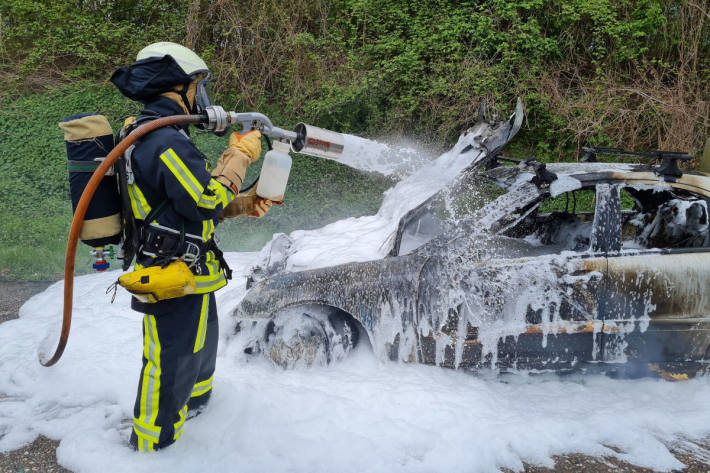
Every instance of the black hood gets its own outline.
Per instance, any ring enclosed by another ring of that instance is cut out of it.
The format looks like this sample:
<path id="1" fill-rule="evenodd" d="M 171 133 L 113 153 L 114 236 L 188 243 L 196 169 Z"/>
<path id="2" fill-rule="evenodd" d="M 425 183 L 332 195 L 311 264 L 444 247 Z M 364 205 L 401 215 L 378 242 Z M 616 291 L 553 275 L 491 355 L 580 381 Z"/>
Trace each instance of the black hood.
<path id="1" fill-rule="evenodd" d="M 188 76 L 170 55 L 158 58 L 148 58 L 138 61 L 127 67 L 123 67 L 114 72 L 110 79 L 123 95 L 130 99 L 146 103 L 152 98 L 161 93 L 169 90 L 178 85 L 191 83 L 192 78 Z"/>

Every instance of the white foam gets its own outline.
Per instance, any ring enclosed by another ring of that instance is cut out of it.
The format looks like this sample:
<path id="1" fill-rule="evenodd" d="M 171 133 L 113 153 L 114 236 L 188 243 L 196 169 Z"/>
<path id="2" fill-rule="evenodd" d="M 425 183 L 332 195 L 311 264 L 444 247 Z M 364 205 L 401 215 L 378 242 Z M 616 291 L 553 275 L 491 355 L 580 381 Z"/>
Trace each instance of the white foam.
<path id="1" fill-rule="evenodd" d="M 387 191 L 380 209 L 376 215 L 342 220 L 316 230 L 292 232 L 289 236 L 293 241 L 287 264 L 287 270 L 294 271 L 323 267 L 356 261 L 365 261 L 381 258 L 390 251 L 389 238 L 396 230 L 400 218 L 451 182 L 467 166 L 485 154 L 477 139 L 480 135 L 480 130 L 461 136 L 455 146 L 435 160 L 427 163 Z M 359 144 L 367 149 L 366 145 L 379 149 L 378 143 L 368 142 Z M 471 147 L 464 153 L 460 152 L 467 146 Z"/>
<path id="2" fill-rule="evenodd" d="M 551 196 L 555 197 L 561 194 L 575 190 L 580 189 L 582 186 L 581 181 L 571 176 L 563 174 L 564 175 L 559 175 L 557 179 L 552 182 L 550 186 L 550 192 Z"/>
<path id="3" fill-rule="evenodd" d="M 421 146 L 401 140 L 397 142 L 387 144 L 373 140 L 369 140 L 352 135 L 344 134 L 344 146 L 343 153 L 337 161 L 348 166 L 365 171 L 376 172 L 386 175 L 404 176 L 409 174 L 435 157 L 423 150 Z"/>

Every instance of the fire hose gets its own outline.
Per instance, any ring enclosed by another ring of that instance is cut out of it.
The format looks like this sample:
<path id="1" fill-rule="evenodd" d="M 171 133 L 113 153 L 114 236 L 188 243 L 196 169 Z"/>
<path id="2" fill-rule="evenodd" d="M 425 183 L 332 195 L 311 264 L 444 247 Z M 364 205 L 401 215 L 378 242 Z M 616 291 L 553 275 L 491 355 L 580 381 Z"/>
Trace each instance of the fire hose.
<path id="1" fill-rule="evenodd" d="M 191 124 L 202 124 L 207 131 L 223 132 L 233 125 L 242 124 L 242 133 L 257 128 L 261 130 L 263 134 L 272 138 L 289 141 L 293 151 L 318 157 L 337 160 L 343 152 L 344 137 L 339 133 L 299 123 L 293 132 L 275 127 L 267 117 L 259 113 L 239 113 L 227 111 L 218 106 L 210 106 L 200 115 L 177 115 L 159 118 L 138 127 L 116 145 L 93 173 L 82 194 L 75 210 L 69 234 L 65 259 L 63 314 L 59 341 L 52 357 L 47 359 L 40 353 L 40 363 L 47 367 L 54 365 L 61 357 L 66 347 L 70 331 L 72 318 L 75 259 L 80 234 L 88 207 L 102 179 L 124 152 L 139 139 L 156 129 L 168 126 Z"/>

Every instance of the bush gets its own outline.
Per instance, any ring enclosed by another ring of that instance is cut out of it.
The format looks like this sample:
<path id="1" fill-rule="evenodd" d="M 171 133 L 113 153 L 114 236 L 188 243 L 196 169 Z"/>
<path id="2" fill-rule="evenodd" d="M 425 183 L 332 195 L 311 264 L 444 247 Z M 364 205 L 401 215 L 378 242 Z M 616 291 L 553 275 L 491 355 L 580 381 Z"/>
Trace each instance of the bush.
<path id="1" fill-rule="evenodd" d="M 187 12 L 185 2 L 167 2 L 155 0 L 145 0 L 138 2 L 123 0 L 54 0 L 50 2 L 31 0 L 5 0 L 0 5 L 0 15 L 3 53 L 16 64 L 14 68 L 22 81 L 29 80 L 32 85 L 51 79 L 75 79 L 83 77 L 97 78 L 125 63 L 127 57 L 133 56 L 143 46 L 158 39 L 181 41 L 185 16 Z M 42 71 L 42 78 L 36 73 Z"/>

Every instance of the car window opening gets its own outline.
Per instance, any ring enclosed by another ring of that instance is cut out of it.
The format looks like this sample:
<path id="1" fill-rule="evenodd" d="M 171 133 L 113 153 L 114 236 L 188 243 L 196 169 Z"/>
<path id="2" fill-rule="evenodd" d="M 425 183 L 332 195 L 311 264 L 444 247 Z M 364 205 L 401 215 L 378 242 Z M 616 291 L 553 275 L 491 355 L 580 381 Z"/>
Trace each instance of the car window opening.
<path id="1" fill-rule="evenodd" d="M 608 219 L 618 206 L 620 213 L 620 222 L 613 220 L 598 225 L 599 231 L 609 241 L 591 249 L 595 251 L 617 251 L 621 249 L 673 249 L 710 247 L 710 237 L 707 200 L 690 192 L 677 189 L 661 191 L 654 189 L 639 189 L 631 187 L 622 187 L 619 193 L 619 202 L 604 211 L 603 217 Z M 519 210 L 529 214 L 517 224 L 501 233 L 506 236 L 523 240 L 535 247 L 545 247 L 544 253 L 567 251 L 587 251 L 592 247 L 595 213 L 602 212 L 597 206 L 597 197 L 594 188 L 586 188 L 561 194 L 555 197 L 547 196 L 532 204 L 538 207 L 532 211 L 528 208 Z M 619 231 L 617 225 L 621 225 L 621 247 L 614 241 Z"/>
<path id="2" fill-rule="evenodd" d="M 462 180 L 448 191 L 432 199 L 402 222 L 400 238 L 396 254 L 403 255 L 411 253 L 439 236 L 466 228 L 466 232 L 495 234 L 517 240 L 513 246 L 500 241 L 499 246 L 521 256 L 532 256 L 570 251 L 599 253 L 633 249 L 674 249 L 710 247 L 710 237 L 707 199 L 684 189 L 631 186 L 610 182 L 589 185 L 554 196 L 543 190 L 494 179 L 479 174 Z M 598 208 L 599 195 L 603 196 L 606 203 L 603 209 Z"/>
<path id="3" fill-rule="evenodd" d="M 504 232 L 505 236 L 521 239 L 534 246 L 547 247 L 546 253 L 569 250 L 574 251 L 585 251 L 589 249 L 596 204 L 595 190 L 591 188 L 567 192 L 554 197 L 548 196 L 534 203 L 536 208 L 516 226 Z"/>
<path id="4" fill-rule="evenodd" d="M 651 189 L 637 189 L 629 187 L 625 189 L 634 201 L 634 208 L 623 212 L 622 242 L 624 248 L 635 248 L 644 249 L 659 248 L 664 249 L 697 248 L 710 246 L 708 227 L 708 208 L 706 199 L 690 192 L 677 189 L 660 191 Z"/>

